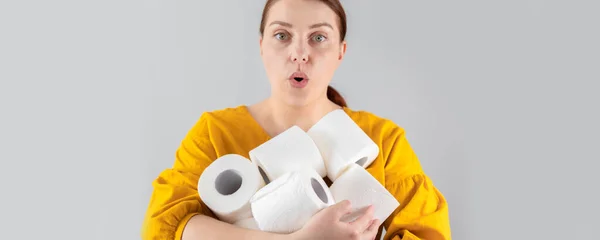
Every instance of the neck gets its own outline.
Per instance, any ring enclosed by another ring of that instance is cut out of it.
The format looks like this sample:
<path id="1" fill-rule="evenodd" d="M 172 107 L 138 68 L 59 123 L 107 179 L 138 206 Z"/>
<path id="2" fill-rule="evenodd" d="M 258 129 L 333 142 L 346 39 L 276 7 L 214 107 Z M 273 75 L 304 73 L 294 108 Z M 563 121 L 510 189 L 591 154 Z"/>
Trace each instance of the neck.
<path id="1" fill-rule="evenodd" d="M 325 97 L 325 98 L 303 106 L 294 106 L 288 105 L 281 101 L 278 101 L 272 98 L 267 101 L 267 104 L 270 108 L 270 122 L 277 132 L 281 132 L 295 125 L 306 131 L 322 118 L 324 116 L 331 111 L 340 107 Z"/>

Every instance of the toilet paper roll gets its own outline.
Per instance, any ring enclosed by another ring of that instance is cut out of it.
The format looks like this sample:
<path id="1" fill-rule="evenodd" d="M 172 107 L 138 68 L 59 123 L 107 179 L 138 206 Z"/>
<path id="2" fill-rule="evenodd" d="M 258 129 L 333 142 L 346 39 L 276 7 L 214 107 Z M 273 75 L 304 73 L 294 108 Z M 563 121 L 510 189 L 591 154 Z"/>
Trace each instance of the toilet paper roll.
<path id="1" fill-rule="evenodd" d="M 235 225 L 243 228 L 255 230 L 260 230 L 258 227 L 254 218 L 249 218 L 238 221 L 233 225 Z"/>
<path id="2" fill-rule="evenodd" d="M 353 209 L 351 214 L 346 215 L 342 220 L 348 222 L 352 221 L 358 217 L 360 217 L 368 205 L 374 205 L 374 218 L 378 219 L 382 222 L 386 220 L 389 216 L 400 204 L 390 192 L 380 183 L 365 169 L 357 164 L 353 164 L 347 168 L 339 178 L 330 186 L 330 190 L 336 202 L 340 202 L 344 200 L 349 200 Z"/>
<path id="3" fill-rule="evenodd" d="M 251 200 L 251 206 L 253 215 L 260 230 L 265 231 L 279 233 L 291 233 L 300 229 L 315 214 L 321 210 L 334 204 L 335 201 L 326 184 L 317 172 L 312 169 L 307 169 L 284 174 L 258 191 Z"/>
<path id="4" fill-rule="evenodd" d="M 243 219 L 252 217 L 251 213 L 250 198 L 265 184 L 256 166 L 248 159 L 242 156 L 234 154 L 227 154 L 215 160 L 204 170 L 199 179 L 198 184 L 198 192 L 201 199 L 215 214 L 221 220 L 232 224 Z"/>
<path id="5" fill-rule="evenodd" d="M 318 148 L 308 134 L 298 126 L 292 126 L 292 127 L 253 149 L 249 153 L 250 158 L 254 163 L 258 165 L 262 175 L 266 175 L 267 183 L 276 179 L 285 173 L 299 170 L 305 168 L 309 168 L 313 169 L 322 177 L 326 176 L 326 170 L 325 165 Z"/>
<path id="6" fill-rule="evenodd" d="M 379 147 L 342 109 L 338 109 L 331 112 L 326 115 L 306 132 L 313 140 L 317 146 L 324 161 L 327 171 L 327 177 L 334 182 L 349 164 L 357 164 L 365 168 L 371 164 L 379 154 Z"/>

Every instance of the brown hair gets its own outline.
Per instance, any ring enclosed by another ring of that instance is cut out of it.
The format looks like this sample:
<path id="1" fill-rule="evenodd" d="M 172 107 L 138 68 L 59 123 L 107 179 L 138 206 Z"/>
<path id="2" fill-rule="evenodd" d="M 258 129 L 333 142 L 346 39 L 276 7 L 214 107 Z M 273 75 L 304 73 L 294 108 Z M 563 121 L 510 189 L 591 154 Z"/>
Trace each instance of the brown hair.
<path id="1" fill-rule="evenodd" d="M 339 19 L 339 25 L 340 41 L 344 41 L 345 39 L 347 28 L 347 23 L 345 11 L 342 5 L 339 0 L 317 0 L 323 3 L 329 7 L 335 12 Z M 331 86 L 328 86 L 327 91 L 327 95 L 328 99 L 338 105 L 343 107 L 347 107 L 347 103 L 340 93 Z M 263 9 L 259 32 L 263 35 L 265 27 L 265 21 L 267 17 L 270 7 L 279 0 L 267 0 Z"/>

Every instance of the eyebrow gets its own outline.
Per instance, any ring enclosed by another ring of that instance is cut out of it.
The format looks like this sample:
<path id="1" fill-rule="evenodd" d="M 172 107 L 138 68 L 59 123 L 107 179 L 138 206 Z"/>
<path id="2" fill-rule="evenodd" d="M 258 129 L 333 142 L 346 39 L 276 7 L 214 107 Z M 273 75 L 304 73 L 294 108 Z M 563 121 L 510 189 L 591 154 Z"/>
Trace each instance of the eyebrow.
<path id="1" fill-rule="evenodd" d="M 323 23 L 319 23 L 311 25 L 309 28 L 314 29 L 312 28 L 324 27 L 322 26 L 328 27 L 332 29 L 333 29 L 333 26 L 331 24 L 324 22 Z M 280 25 L 291 28 L 293 25 L 289 23 L 281 21 L 274 21 L 270 23 L 269 26 L 277 24 L 278 25 Z"/>

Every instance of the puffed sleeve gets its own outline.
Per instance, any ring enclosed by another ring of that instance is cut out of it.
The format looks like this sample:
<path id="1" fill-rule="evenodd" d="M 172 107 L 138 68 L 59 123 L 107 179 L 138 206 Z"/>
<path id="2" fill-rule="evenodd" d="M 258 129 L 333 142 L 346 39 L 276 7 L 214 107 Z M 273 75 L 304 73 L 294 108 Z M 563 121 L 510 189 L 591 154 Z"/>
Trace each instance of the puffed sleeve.
<path id="1" fill-rule="evenodd" d="M 216 157 L 216 153 L 209 136 L 209 130 L 207 124 L 207 117 L 204 113 L 197 122 L 185 136 L 175 154 L 175 160 L 172 167 L 161 172 L 152 183 L 153 189 L 142 227 L 142 239 L 149 240 L 181 239 L 182 232 L 189 219 L 195 215 L 200 214 L 215 217 L 211 210 L 202 202 L 197 191 L 197 185 L 199 177 L 204 170 Z"/>
<path id="2" fill-rule="evenodd" d="M 423 171 L 419 160 L 406 138 L 404 130 L 399 127 L 394 127 L 390 137 L 386 139 L 382 148 L 385 160 L 385 186 L 400 203 L 400 205 L 383 224 L 386 230 L 384 237 L 385 240 L 419 240 L 423 239 L 432 240 L 451 240 L 451 232 L 449 218 L 448 205 L 444 196 L 434 185 L 431 180 Z"/>

